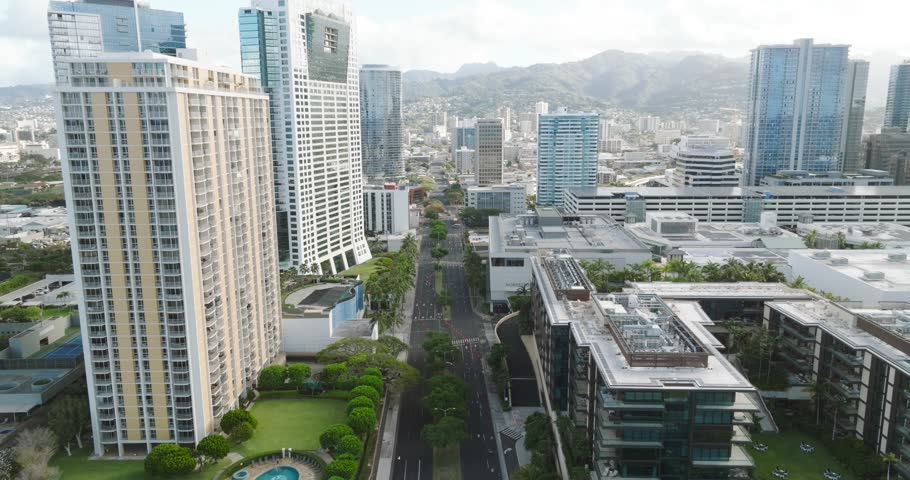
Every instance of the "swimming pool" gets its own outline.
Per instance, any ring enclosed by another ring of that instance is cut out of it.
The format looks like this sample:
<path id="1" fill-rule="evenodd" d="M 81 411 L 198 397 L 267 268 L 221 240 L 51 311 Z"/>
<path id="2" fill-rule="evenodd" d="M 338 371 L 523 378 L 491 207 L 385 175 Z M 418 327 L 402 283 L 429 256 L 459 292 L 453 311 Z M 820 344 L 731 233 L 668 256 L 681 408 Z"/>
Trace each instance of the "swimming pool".
<path id="1" fill-rule="evenodd" d="M 299 480 L 299 473 L 295 468 L 287 466 L 283 466 L 274 468 L 259 475 L 255 480 Z"/>

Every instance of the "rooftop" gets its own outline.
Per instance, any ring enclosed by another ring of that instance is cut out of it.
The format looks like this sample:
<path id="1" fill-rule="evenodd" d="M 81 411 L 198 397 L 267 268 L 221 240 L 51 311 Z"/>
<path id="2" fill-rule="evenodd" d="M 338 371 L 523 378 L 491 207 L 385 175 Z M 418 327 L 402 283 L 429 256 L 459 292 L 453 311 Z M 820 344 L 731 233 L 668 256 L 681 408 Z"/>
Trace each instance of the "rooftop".
<path id="1" fill-rule="evenodd" d="M 284 301 L 283 310 L 285 314 L 300 314 L 310 316 L 322 316 L 332 309 L 339 303 L 347 300 L 356 295 L 356 287 L 362 283 L 358 280 L 352 281 L 346 280 L 339 283 L 321 283 L 308 285 L 287 294 Z"/>
<path id="2" fill-rule="evenodd" d="M 624 290 L 641 294 L 654 294 L 666 299 L 677 299 L 682 300 L 689 299 L 696 300 L 709 298 L 716 299 L 728 298 L 749 299 L 808 299 L 813 297 L 805 290 L 792 288 L 780 283 L 741 282 L 731 283 L 720 283 L 648 282 L 634 282 Z"/>
<path id="3" fill-rule="evenodd" d="M 555 209 L 549 208 L 542 208 L 533 214 L 508 215 L 490 216 L 489 223 L 490 250 L 492 254 L 510 251 L 534 251 L 540 249 L 558 251 L 647 251 L 648 247 L 613 221 L 602 216 L 584 215 L 565 216 Z"/>
<path id="4" fill-rule="evenodd" d="M 818 235 L 823 236 L 835 237 L 839 234 L 843 234 L 845 241 L 849 244 L 880 243 L 886 246 L 910 246 L 910 228 L 896 223 L 862 222 L 851 223 L 811 222 L 811 223 L 797 223 L 797 232 L 802 235 L 815 231 Z"/>
<path id="5" fill-rule="evenodd" d="M 796 234 L 780 229 L 772 224 L 732 222 L 699 222 L 694 216 L 681 212 L 647 212 L 646 221 L 627 225 L 628 231 L 649 245 L 671 246 L 681 248 L 685 246 L 737 246 L 741 247 L 764 246 L 763 239 L 790 239 L 784 241 L 780 248 L 804 248 L 805 246 Z"/>
<path id="6" fill-rule="evenodd" d="M 893 291 L 910 291 L 910 262 L 906 251 L 900 250 L 865 250 L 849 249 L 847 250 L 791 250 L 789 256 L 792 267 L 794 258 L 798 258 L 821 264 L 830 269 L 859 281 L 865 282 L 878 290 Z"/>
<path id="7" fill-rule="evenodd" d="M 48 275 L 44 278 L 0 297 L 0 306 L 14 306 L 18 305 L 29 306 L 52 305 L 76 305 L 81 294 L 74 281 L 74 275 L 70 274 Z"/>
<path id="8" fill-rule="evenodd" d="M 563 297 L 558 291 L 561 280 L 555 279 L 547 272 L 554 271 L 553 264 L 576 263 L 568 256 L 551 257 L 531 257 L 532 267 L 539 282 L 543 303 L 551 323 L 570 324 L 571 331 L 578 344 L 589 347 L 596 364 L 611 388 L 652 388 L 659 387 L 723 389 L 752 392 L 754 387 L 716 349 L 717 340 L 702 325 L 705 314 L 695 302 L 664 303 L 657 295 L 619 294 L 596 294 L 585 300 L 573 300 Z"/>
<path id="9" fill-rule="evenodd" d="M 747 197 L 761 197 L 767 195 L 774 197 L 801 197 L 810 196 L 831 197 L 885 195 L 904 197 L 910 197 L 910 190 L 903 186 L 864 186 L 842 187 L 808 186 L 784 186 L 778 187 L 761 186 L 757 187 L 586 187 L 572 188 L 564 190 L 576 196 L 589 197 L 616 197 L 623 198 L 628 194 L 643 197 L 701 197 L 705 198 L 734 196 Z"/>
<path id="10" fill-rule="evenodd" d="M 710 263 L 715 263 L 720 264 L 731 258 L 747 263 L 751 261 L 769 263 L 776 265 L 788 265 L 788 250 L 784 250 L 764 248 L 748 248 L 726 247 L 708 246 L 704 247 L 698 246 L 681 246 L 680 249 L 683 255 L 684 260 L 700 265 L 704 265 Z"/>

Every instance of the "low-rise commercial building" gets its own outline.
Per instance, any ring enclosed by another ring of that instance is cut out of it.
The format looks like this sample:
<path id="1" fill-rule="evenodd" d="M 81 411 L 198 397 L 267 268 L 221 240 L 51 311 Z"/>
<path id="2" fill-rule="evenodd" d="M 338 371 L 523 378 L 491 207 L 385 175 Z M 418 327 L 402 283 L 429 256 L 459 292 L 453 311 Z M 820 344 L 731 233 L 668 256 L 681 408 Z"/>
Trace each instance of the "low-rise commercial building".
<path id="1" fill-rule="evenodd" d="M 810 216 L 805 216 L 797 225 L 797 233 L 805 238 L 809 237 L 812 243 L 811 248 L 828 249 L 861 248 L 871 248 L 876 247 L 885 248 L 910 247 L 910 227 L 893 223 L 871 222 L 842 223 L 838 222 L 813 222 Z"/>
<path id="2" fill-rule="evenodd" d="M 516 214 L 527 212 L 527 198 L 525 185 L 519 184 L 512 184 L 510 185 L 478 186 L 471 186 L 466 189 L 465 205 L 470 208 L 481 209 L 496 209 L 503 213 Z"/>
<path id="3" fill-rule="evenodd" d="M 670 212 L 646 212 L 645 222 L 626 225 L 627 230 L 651 248 L 654 253 L 660 255 L 667 255 L 670 250 L 699 246 L 757 248 L 774 246 L 774 248 L 806 248 L 798 236 L 776 227 L 772 214 L 765 213 L 761 223 L 714 222 L 701 222 L 691 214 Z"/>
<path id="4" fill-rule="evenodd" d="M 593 478 L 747 478 L 755 465 L 744 446 L 751 440 L 746 426 L 754 422 L 753 414 L 763 409 L 755 388 L 719 352 L 720 343 L 699 323 L 704 314 L 694 302 L 667 303 L 654 294 L 597 294 L 576 261 L 567 255 L 532 257 L 532 317 L 542 389 L 552 410 L 564 411 L 585 433 L 593 446 L 590 464 Z"/>
<path id="5" fill-rule="evenodd" d="M 364 200 L 363 210 L 365 218 L 364 225 L 366 232 L 374 234 L 400 234 L 410 230 L 409 213 L 409 203 L 410 192 L 407 184 L 396 185 L 392 182 L 381 185 L 364 186 L 363 196 Z"/>
<path id="6" fill-rule="evenodd" d="M 651 211 L 668 211 L 689 213 L 704 222 L 758 222 L 762 212 L 775 212 L 780 226 L 795 226 L 801 214 L 808 214 L 818 221 L 827 222 L 887 222 L 910 225 L 910 189 L 896 186 L 873 187 L 604 187 L 585 189 L 568 189 L 565 193 L 565 208 L 568 213 L 607 215 L 617 221 L 638 222 L 645 220 L 645 213 Z"/>
<path id="7" fill-rule="evenodd" d="M 896 184 L 889 171 L 869 169 L 861 169 L 855 172 L 833 172 L 815 173 L 803 170 L 788 170 L 778 171 L 775 175 L 763 177 L 760 182 L 760 186 L 834 186 L 838 187 L 855 186 L 887 186 Z"/>
<path id="8" fill-rule="evenodd" d="M 531 271 L 529 259 L 541 251 L 568 253 L 579 259 L 592 260 L 601 259 L 620 269 L 650 259 L 652 254 L 645 245 L 614 222 L 603 217 L 587 215 L 566 215 L 553 208 L 539 208 L 533 213 L 522 215 L 502 215 L 489 218 L 488 288 L 491 306 L 502 305 L 518 289 L 529 284 L 531 280 Z"/>
<path id="9" fill-rule="evenodd" d="M 795 277 L 803 277 L 807 285 L 842 298 L 860 302 L 864 305 L 877 305 L 883 302 L 910 302 L 910 263 L 906 252 L 898 250 L 791 250 L 789 256 L 791 275 Z"/>
<path id="10" fill-rule="evenodd" d="M 317 284 L 308 286 L 292 292 L 286 296 L 282 310 L 282 350 L 286 356 L 312 356 L 332 343 L 345 338 L 378 338 L 378 330 L 364 315 L 364 289 L 361 281 L 354 282 Z"/>

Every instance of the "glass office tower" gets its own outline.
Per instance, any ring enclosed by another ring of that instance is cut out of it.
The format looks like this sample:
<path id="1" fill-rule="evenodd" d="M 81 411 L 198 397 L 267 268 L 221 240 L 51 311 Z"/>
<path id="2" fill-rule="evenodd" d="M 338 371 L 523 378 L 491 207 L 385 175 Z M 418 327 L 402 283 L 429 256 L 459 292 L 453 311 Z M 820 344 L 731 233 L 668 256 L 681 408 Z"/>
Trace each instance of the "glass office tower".
<path id="1" fill-rule="evenodd" d="M 263 82 L 271 96 L 273 152 L 276 171 L 276 201 L 279 220 L 286 218 L 279 230 L 283 250 L 282 267 L 305 266 L 312 271 L 337 273 L 371 258 L 364 233 L 359 80 L 352 12 L 344 6 L 327 0 L 262 0 L 256 2 L 257 8 L 242 8 L 239 12 L 244 73 L 267 79 Z"/>
<path id="2" fill-rule="evenodd" d="M 361 139 L 364 177 L 378 180 L 403 177 L 405 173 L 404 160 L 402 154 L 401 73 L 400 69 L 386 65 L 363 65 L 360 72 Z"/>
<path id="3" fill-rule="evenodd" d="M 855 172 L 859 169 L 864 168 L 864 154 L 862 150 L 862 136 L 869 66 L 868 62 L 859 60 L 849 62 L 847 81 L 847 107 L 845 111 L 844 131 L 842 139 L 843 145 L 843 172 Z"/>
<path id="4" fill-rule="evenodd" d="M 537 203 L 542 206 L 562 206 L 563 198 L 563 189 L 577 187 L 597 187 L 598 149 L 600 120 L 598 114 L 557 112 L 553 114 L 540 114 L 538 121 Z"/>
<path id="5" fill-rule="evenodd" d="M 743 185 L 757 186 L 763 177 L 775 174 L 779 170 L 806 170 L 812 172 L 839 171 L 842 165 L 841 142 L 845 110 L 849 101 L 847 94 L 848 45 L 813 44 L 812 39 L 800 39 L 789 45 L 760 46 L 752 50 L 748 109 L 744 127 L 745 135 L 745 151 Z"/>
<path id="6" fill-rule="evenodd" d="M 907 131 L 910 126 L 910 60 L 906 60 L 901 64 L 892 66 L 891 69 L 885 115 L 885 127 L 898 128 Z"/>
<path id="7" fill-rule="evenodd" d="M 48 7 L 48 19 L 52 52 L 57 83 L 67 82 L 66 63 L 59 60 L 66 57 L 96 57 L 102 52 L 137 52 L 149 50 L 173 56 L 178 48 L 186 48 L 186 30 L 182 12 L 151 9 L 147 4 L 128 0 L 82 0 L 78 1 L 50 1 Z"/>

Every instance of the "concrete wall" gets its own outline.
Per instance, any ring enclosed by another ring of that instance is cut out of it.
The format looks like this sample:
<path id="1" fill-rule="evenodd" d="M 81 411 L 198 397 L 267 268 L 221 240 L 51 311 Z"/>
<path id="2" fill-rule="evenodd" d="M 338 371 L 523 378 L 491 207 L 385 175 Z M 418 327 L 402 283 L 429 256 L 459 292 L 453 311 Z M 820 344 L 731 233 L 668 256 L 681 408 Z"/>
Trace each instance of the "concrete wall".
<path id="1" fill-rule="evenodd" d="M 69 325 L 70 321 L 68 317 L 59 317 L 54 319 L 45 320 L 10 339 L 10 351 L 12 358 L 26 358 L 32 355 L 43 347 L 42 340 L 46 340 L 45 345 L 55 342 L 63 337 L 66 329 Z"/>

